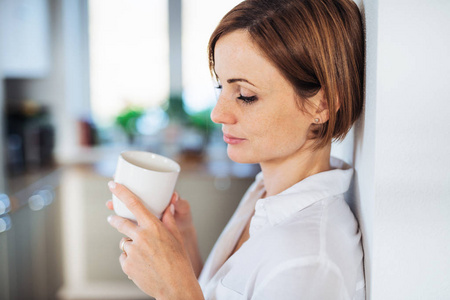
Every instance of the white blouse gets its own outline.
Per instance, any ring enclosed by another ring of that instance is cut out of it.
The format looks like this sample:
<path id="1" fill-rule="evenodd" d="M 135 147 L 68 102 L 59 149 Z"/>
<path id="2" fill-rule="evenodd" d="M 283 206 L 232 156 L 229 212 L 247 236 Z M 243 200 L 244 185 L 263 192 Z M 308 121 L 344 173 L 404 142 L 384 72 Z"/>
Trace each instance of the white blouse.
<path id="1" fill-rule="evenodd" d="M 332 170 L 316 174 L 305 179 L 277 195 L 261 199 L 265 191 L 262 173 L 258 174 L 213 248 L 206 262 L 199 279 L 205 298 L 209 300 L 258 299 L 307 299 L 328 299 L 337 300 L 344 299 L 361 300 L 365 299 L 365 289 L 363 267 L 363 252 L 358 224 L 344 199 L 343 193 L 348 190 L 353 172 L 351 168 L 339 159 L 331 158 Z M 229 258 L 253 211 L 255 211 L 250 224 L 250 238 Z"/>

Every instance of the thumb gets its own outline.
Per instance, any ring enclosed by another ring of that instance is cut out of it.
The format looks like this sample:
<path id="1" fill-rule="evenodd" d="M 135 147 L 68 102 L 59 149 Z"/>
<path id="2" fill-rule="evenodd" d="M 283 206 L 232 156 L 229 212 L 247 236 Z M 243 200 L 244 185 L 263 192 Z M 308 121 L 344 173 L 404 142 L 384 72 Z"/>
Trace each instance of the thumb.
<path id="1" fill-rule="evenodd" d="M 174 216 L 175 212 L 175 208 L 173 204 L 170 204 L 166 209 L 163 214 L 161 221 L 173 236 L 181 243 L 182 243 L 182 238 L 177 226 L 176 223 Z"/>

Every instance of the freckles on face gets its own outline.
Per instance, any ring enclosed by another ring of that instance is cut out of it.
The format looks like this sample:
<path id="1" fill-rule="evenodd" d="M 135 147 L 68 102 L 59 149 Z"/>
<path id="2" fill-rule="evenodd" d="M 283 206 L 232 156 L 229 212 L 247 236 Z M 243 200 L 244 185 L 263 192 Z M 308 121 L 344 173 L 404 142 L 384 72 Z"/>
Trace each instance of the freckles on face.
<path id="1" fill-rule="evenodd" d="M 295 103 L 295 96 L 290 93 L 280 93 L 279 97 L 273 99 L 272 105 L 267 105 L 265 111 L 260 113 L 257 118 L 259 126 L 255 126 L 252 130 L 252 134 L 255 147 L 255 152 L 264 149 L 259 155 L 260 162 L 267 161 L 273 159 L 286 157 L 296 152 L 301 150 L 305 143 L 310 124 L 308 119 Z"/>
<path id="2" fill-rule="evenodd" d="M 215 47 L 215 70 L 222 86 L 221 94 L 211 116 L 214 122 L 222 124 L 224 133 L 242 139 L 240 143 L 228 143 L 228 154 L 232 160 L 243 163 L 259 163 L 279 159 L 285 159 L 299 151 L 305 143 L 307 134 L 311 123 L 308 116 L 299 109 L 295 92 L 292 86 L 281 74 L 278 70 L 261 52 L 253 42 L 246 31 L 235 31 L 220 38 Z M 257 100 L 250 102 L 243 101 L 250 96 Z"/>

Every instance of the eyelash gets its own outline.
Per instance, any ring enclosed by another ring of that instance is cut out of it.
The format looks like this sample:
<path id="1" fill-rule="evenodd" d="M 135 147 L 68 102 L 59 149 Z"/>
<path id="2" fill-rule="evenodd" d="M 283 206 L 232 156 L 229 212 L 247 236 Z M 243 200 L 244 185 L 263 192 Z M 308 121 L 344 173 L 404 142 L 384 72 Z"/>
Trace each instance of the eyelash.
<path id="1" fill-rule="evenodd" d="M 247 104 L 251 104 L 257 100 L 259 99 L 255 96 L 249 96 L 251 97 L 244 96 L 240 94 L 237 98 L 238 99 L 243 101 L 243 103 Z M 215 88 L 219 90 L 223 89 L 222 88 L 222 85 L 217 85 Z"/>
<path id="2" fill-rule="evenodd" d="M 248 97 L 240 95 L 240 96 L 236 98 L 240 100 L 241 100 L 246 104 L 250 104 L 255 103 L 253 102 L 257 100 L 257 97 L 255 96 Z"/>

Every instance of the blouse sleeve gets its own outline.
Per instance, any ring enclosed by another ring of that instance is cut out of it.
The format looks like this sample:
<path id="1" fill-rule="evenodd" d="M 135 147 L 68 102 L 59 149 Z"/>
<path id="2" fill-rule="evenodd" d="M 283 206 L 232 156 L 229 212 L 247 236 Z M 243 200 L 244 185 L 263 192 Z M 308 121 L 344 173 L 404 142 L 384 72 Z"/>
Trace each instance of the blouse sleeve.
<path id="1" fill-rule="evenodd" d="M 346 290 L 341 273 L 337 267 L 329 261 L 309 263 L 291 261 L 280 265 L 264 276 L 260 283 L 256 285 L 251 300 L 273 299 L 296 300 L 300 299 L 315 300 L 333 300 L 350 299 Z"/>

